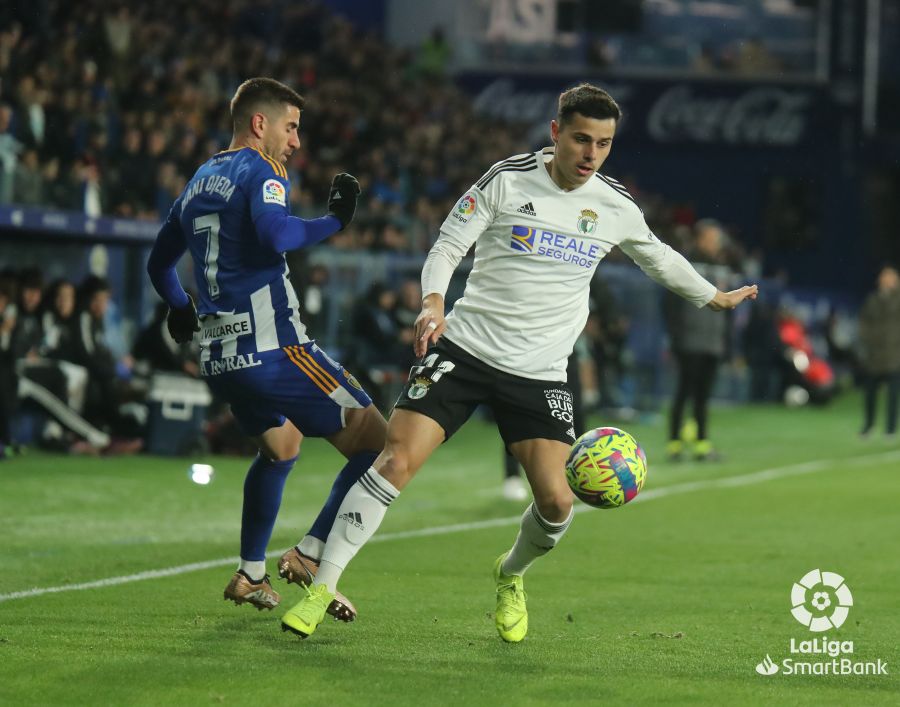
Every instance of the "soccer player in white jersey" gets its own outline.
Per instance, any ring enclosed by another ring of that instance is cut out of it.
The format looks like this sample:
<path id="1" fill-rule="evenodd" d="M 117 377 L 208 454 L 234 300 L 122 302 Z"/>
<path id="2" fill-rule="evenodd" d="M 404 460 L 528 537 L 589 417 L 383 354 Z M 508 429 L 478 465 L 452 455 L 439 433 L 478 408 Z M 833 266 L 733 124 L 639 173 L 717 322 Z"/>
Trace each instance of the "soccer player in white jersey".
<path id="1" fill-rule="evenodd" d="M 492 571 L 496 585 L 495 625 L 503 640 L 516 643 L 525 637 L 528 624 L 522 576 L 534 560 L 550 551 L 567 531 L 573 515 L 573 496 L 566 482 L 564 464 L 574 436 L 570 393 L 566 384 L 566 361 L 587 319 L 589 284 L 599 261 L 617 245 L 649 276 L 699 307 L 729 309 L 758 294 L 755 284 L 724 293 L 701 277 L 682 256 L 658 240 L 649 229 L 638 206 L 620 183 L 598 173 L 611 148 L 621 109 L 604 90 L 585 84 L 561 93 L 557 118 L 550 125 L 553 147 L 498 162 L 471 187 L 448 216 L 422 270 L 423 305 L 416 322 L 416 354 L 423 357 L 412 373 L 389 421 L 386 446 L 373 465 L 346 494 L 328 537 L 317 575 L 305 598 L 283 616 L 282 627 L 308 637 L 323 619 L 342 571 L 380 524 L 388 507 L 435 449 L 466 421 L 478 404 L 491 405 L 505 445 L 524 467 L 534 499 L 523 514 L 520 529 L 512 547 L 497 558 Z M 444 295 L 455 267 L 474 243 L 474 263 L 463 295 L 444 318 Z"/>

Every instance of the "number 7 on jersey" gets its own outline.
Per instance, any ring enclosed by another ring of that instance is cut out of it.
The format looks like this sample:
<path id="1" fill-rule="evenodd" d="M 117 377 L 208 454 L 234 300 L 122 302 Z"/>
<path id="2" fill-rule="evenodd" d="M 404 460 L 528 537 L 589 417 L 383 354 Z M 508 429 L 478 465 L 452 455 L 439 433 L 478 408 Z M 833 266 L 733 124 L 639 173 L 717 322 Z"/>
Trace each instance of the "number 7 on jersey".
<path id="1" fill-rule="evenodd" d="M 193 230 L 194 234 L 207 239 L 206 253 L 204 263 L 204 275 L 207 285 L 210 298 L 215 300 L 219 294 L 219 287 L 217 282 L 218 266 L 220 220 L 217 212 L 193 219 Z"/>

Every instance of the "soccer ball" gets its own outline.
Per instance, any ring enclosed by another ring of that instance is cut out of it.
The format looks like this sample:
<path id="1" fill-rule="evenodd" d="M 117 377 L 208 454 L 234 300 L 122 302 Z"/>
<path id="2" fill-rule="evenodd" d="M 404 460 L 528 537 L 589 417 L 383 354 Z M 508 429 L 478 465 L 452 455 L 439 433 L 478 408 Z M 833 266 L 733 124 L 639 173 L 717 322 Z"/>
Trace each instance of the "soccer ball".
<path id="1" fill-rule="evenodd" d="M 589 505 L 600 508 L 617 508 L 632 500 L 643 486 L 647 471 L 647 464 L 644 452 L 631 435 L 621 429 L 610 427 L 604 427 L 589 431 L 576 440 L 572 447 L 566 463 L 566 475 L 569 486 L 579 499 Z"/>

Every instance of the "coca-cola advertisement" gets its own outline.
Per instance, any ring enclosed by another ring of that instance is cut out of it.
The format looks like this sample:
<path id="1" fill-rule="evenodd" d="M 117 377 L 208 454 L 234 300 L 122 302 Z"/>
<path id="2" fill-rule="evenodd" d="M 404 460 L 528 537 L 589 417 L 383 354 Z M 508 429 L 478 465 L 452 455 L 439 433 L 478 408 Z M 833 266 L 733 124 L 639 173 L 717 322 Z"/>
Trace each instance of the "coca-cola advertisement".
<path id="1" fill-rule="evenodd" d="M 828 129 L 828 122 L 835 120 L 835 111 L 823 89 L 813 85 L 762 85 L 751 83 L 705 81 L 611 80 L 592 78 L 591 82 L 606 88 L 621 105 L 625 116 L 619 128 L 616 139 L 675 145 L 683 144 L 742 147 L 795 148 L 811 144 Z M 524 121 L 534 124 L 530 137 L 537 144 L 546 135 L 549 119 L 556 113 L 556 101 L 560 91 L 579 82 L 580 78 L 501 76 L 477 73 L 463 75 L 462 82 L 474 95 L 476 109 L 482 114 L 512 121 Z"/>

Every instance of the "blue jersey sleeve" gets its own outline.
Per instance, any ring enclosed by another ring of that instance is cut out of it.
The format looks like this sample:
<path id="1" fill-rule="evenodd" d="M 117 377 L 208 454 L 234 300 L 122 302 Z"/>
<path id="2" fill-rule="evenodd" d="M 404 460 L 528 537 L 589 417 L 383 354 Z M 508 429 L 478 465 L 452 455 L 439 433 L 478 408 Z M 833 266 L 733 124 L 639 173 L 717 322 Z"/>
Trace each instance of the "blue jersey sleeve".
<path id="1" fill-rule="evenodd" d="M 307 220 L 289 215 L 289 205 L 290 184 L 283 166 L 271 162 L 265 157 L 250 179 L 249 196 L 251 215 L 260 243 L 279 253 L 315 244 L 341 229 L 341 224 L 336 217 L 329 215 L 317 219 Z"/>
<path id="2" fill-rule="evenodd" d="M 179 216 L 181 209 L 182 197 L 179 197 L 175 202 L 158 234 L 147 263 L 147 272 L 156 291 L 171 308 L 181 308 L 188 304 L 189 298 L 181 284 L 176 271 L 176 265 L 187 249 L 187 244 L 179 222 Z"/>

